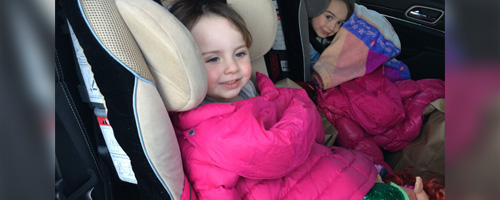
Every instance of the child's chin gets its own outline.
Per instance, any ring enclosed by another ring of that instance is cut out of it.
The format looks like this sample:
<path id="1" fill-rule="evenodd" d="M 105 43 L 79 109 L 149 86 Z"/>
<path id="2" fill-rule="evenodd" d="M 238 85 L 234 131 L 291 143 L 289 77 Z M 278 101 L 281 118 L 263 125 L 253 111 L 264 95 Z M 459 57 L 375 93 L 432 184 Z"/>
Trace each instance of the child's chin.
<path id="1" fill-rule="evenodd" d="M 234 94 L 230 94 L 224 95 L 219 97 L 220 100 L 226 102 L 234 102 L 242 99 L 237 95 L 240 93 L 235 93 L 237 94 L 232 95 Z"/>

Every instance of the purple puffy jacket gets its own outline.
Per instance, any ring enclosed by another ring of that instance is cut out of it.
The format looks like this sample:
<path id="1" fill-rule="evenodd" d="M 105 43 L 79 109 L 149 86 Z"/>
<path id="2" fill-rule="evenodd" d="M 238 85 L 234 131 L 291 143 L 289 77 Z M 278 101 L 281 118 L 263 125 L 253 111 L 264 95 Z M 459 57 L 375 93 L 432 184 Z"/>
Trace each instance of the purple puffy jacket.
<path id="1" fill-rule="evenodd" d="M 257 85 L 261 92 L 261 96 L 229 104 L 209 103 L 184 113 L 174 113 L 173 120 L 181 150 L 186 174 L 200 199 L 302 199 L 361 200 L 374 184 L 377 172 L 371 159 L 359 152 L 336 147 L 327 148 L 323 145 L 324 133 L 319 114 L 314 104 L 303 89 L 275 88 L 268 76 L 257 74 Z"/>

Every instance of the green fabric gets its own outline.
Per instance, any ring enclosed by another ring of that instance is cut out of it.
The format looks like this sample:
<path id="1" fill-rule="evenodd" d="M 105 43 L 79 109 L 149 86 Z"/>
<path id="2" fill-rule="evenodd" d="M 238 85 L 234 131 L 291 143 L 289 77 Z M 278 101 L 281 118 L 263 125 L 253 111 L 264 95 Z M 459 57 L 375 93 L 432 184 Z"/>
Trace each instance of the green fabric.
<path id="1" fill-rule="evenodd" d="M 399 190 L 400 190 L 400 191 L 403 195 L 405 200 L 409 200 L 409 198 L 405 191 L 400 187 L 396 184 L 392 182 L 389 184 L 391 185 Z"/>
<path id="2" fill-rule="evenodd" d="M 364 200 L 409 200 L 409 198 L 402 188 L 391 182 L 391 184 L 381 183 L 375 183 L 375 185 L 374 185 L 363 199 Z"/>

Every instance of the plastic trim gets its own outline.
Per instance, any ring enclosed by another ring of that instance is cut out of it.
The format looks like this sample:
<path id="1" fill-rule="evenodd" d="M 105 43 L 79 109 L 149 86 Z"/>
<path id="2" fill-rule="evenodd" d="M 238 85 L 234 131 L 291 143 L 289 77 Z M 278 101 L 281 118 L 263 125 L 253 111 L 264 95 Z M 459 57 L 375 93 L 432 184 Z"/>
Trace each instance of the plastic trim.
<path id="1" fill-rule="evenodd" d="M 443 11 L 439 9 L 434 8 L 426 6 L 418 5 L 414 5 L 405 11 L 405 16 L 409 18 L 410 19 L 414 20 L 428 24 L 432 24 L 433 25 L 437 23 L 444 15 L 444 11 Z M 433 10 L 441 13 L 441 14 L 434 22 L 430 22 L 416 18 L 411 17 L 409 16 L 409 12 L 415 8 L 425 8 L 423 9 Z"/>
<path id="2" fill-rule="evenodd" d="M 439 32 L 444 34 L 445 32 L 445 31 L 430 27 L 414 22 L 407 20 L 391 16 L 383 14 L 380 14 L 383 16 L 387 18 L 389 18 L 403 22 L 408 23 L 421 27 L 426 28 L 433 31 Z"/>

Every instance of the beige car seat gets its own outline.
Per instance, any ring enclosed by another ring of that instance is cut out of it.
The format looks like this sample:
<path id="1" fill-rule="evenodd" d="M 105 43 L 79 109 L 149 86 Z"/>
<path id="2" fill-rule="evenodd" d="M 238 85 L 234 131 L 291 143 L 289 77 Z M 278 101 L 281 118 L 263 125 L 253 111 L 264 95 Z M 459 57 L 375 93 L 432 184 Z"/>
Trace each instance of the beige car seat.
<path id="1" fill-rule="evenodd" d="M 179 146 L 168 113 L 170 111 L 184 111 L 196 107 L 206 95 L 206 73 L 200 52 L 188 30 L 161 5 L 151 0 L 74 0 L 64 3 L 69 23 L 73 28 L 102 95 L 108 118 L 116 139 L 131 161 L 141 199 L 180 199 L 189 198 L 194 195 L 184 174 Z M 263 56 L 273 45 L 276 33 L 277 15 L 271 0 L 228 0 L 227 3 L 235 9 L 244 19 L 254 39 L 250 52 L 252 63 L 254 70 L 267 74 Z"/>

